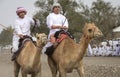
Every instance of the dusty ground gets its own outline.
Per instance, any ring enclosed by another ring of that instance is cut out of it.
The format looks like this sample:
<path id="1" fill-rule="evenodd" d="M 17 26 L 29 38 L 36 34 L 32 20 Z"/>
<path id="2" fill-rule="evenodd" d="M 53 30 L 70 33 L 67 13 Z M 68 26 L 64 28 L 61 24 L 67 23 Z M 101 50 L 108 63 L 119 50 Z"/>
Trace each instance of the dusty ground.
<path id="1" fill-rule="evenodd" d="M 120 77 L 120 57 L 84 57 L 84 63 L 85 73 L 86 77 Z M 13 74 L 13 63 L 9 60 L 11 59 L 11 55 L 10 51 L 6 50 L 8 51 L 0 51 L 0 77 L 14 77 Z M 49 67 L 47 63 L 47 59 L 46 55 L 42 55 L 42 76 L 40 77 L 52 77 L 51 74 Z M 79 77 L 76 71 L 74 69 L 73 73 L 71 73 L 67 74 L 67 77 Z M 21 77 L 21 75 L 18 76 Z"/>

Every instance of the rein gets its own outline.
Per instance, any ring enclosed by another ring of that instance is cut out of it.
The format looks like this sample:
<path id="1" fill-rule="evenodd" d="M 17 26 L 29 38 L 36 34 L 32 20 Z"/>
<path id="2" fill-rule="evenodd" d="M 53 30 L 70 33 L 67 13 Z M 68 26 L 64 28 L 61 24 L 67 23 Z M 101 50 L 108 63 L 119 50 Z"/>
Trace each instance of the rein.
<path id="1" fill-rule="evenodd" d="M 93 30 L 93 39 L 94 37 L 95 27 Z"/>
<path id="2" fill-rule="evenodd" d="M 24 45 L 27 41 L 31 41 L 35 46 L 35 47 L 40 48 L 43 46 L 39 46 L 36 44 L 37 43 L 33 41 L 29 38 L 25 38 L 27 39 L 24 39 L 22 44 Z"/>
<path id="3" fill-rule="evenodd" d="M 35 23 L 33 26 L 32 30 L 31 31 L 31 35 L 34 31 L 35 27 L 39 30 L 37 31 L 40 31 L 40 29 L 37 24 L 37 20 L 33 18 L 33 19 Z"/>
<path id="4" fill-rule="evenodd" d="M 37 48 L 41 48 L 43 46 L 41 45 L 42 46 L 35 45 Z"/>

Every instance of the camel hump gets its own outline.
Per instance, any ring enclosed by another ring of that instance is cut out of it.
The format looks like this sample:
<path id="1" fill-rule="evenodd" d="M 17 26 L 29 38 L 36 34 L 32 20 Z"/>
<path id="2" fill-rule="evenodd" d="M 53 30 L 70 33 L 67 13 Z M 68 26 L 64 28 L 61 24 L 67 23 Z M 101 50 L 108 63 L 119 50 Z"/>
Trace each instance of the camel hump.
<path id="1" fill-rule="evenodd" d="M 30 41 L 34 41 L 31 39 L 33 38 L 27 35 L 23 36 L 25 37 L 19 39 L 19 43 L 18 47 L 20 48 L 25 42 L 29 40 Z"/>

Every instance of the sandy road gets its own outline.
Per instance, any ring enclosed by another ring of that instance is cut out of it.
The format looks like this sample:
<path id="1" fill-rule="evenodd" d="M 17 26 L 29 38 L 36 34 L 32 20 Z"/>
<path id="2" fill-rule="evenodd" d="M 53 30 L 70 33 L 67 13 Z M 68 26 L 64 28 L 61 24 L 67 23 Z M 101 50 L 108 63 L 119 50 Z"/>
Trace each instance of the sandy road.
<path id="1" fill-rule="evenodd" d="M 85 73 L 86 77 L 120 77 L 120 57 L 84 57 L 84 61 Z M 8 51 L 3 51 L 5 52 L 0 52 L 0 77 L 14 77 L 13 74 L 13 62 L 10 61 L 11 57 L 11 53 Z M 41 59 L 42 61 L 42 76 L 40 77 L 52 77 L 51 74 L 49 67 L 47 63 L 47 57 L 46 55 L 42 55 Z M 79 77 L 76 71 L 73 71 L 73 73 L 67 74 L 67 77 Z M 18 76 L 21 77 L 21 75 Z"/>

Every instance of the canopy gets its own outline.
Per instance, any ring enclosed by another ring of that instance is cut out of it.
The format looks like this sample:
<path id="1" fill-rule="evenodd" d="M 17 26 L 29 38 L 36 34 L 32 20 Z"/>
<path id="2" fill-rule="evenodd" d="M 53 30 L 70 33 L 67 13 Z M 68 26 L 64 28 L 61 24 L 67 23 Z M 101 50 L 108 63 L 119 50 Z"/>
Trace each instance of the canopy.
<path id="1" fill-rule="evenodd" d="M 115 28 L 114 27 L 113 32 L 120 32 L 120 26 Z"/>

